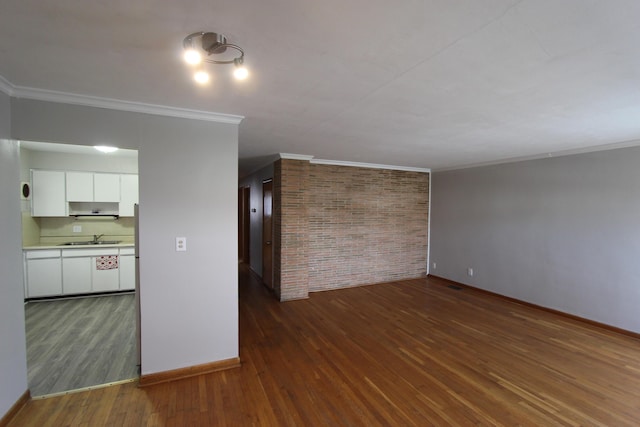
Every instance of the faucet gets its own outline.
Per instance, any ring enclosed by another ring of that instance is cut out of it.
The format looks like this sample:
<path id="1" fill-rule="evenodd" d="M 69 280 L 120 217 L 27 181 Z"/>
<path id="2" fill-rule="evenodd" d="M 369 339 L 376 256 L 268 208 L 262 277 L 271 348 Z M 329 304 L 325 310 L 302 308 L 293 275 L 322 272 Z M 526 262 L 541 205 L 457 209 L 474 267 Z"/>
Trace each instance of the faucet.
<path id="1" fill-rule="evenodd" d="M 100 238 L 104 236 L 104 234 L 99 234 L 101 235 L 93 235 L 93 243 L 97 243 Z"/>

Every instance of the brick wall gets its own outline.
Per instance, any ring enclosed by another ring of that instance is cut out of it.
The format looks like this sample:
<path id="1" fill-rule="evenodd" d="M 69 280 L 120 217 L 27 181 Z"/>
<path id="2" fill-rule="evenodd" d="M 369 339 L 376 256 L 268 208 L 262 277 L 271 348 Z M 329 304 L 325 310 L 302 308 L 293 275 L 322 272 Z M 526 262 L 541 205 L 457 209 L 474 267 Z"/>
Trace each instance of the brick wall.
<path id="1" fill-rule="evenodd" d="M 308 247 L 310 292 L 418 277 L 426 273 L 429 187 L 429 175 L 425 173 L 311 164 L 309 176 L 309 207 L 308 214 L 309 232 Z"/>
<path id="2" fill-rule="evenodd" d="M 304 298 L 308 297 L 308 223 L 307 219 L 308 205 L 308 177 L 309 161 L 283 160 L 276 161 L 274 168 L 274 219 L 274 288 L 281 301 Z"/>
<path id="3" fill-rule="evenodd" d="M 426 274 L 428 231 L 429 174 L 424 173 L 312 164 L 306 161 L 284 159 L 276 162 L 274 171 L 274 287 L 281 300 L 305 298 L 310 292 L 417 277 Z"/>

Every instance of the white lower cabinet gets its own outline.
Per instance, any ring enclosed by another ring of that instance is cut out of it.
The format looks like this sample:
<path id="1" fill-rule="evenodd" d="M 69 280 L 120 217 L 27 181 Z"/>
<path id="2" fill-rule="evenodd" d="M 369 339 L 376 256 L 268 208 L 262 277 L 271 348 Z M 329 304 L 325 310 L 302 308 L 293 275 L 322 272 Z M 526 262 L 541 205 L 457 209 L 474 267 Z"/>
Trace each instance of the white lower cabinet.
<path id="1" fill-rule="evenodd" d="M 25 257 L 27 286 L 26 286 L 28 297 L 35 297 L 54 296 L 62 294 L 62 280 L 60 250 L 52 250 L 50 251 L 34 251 L 34 253 L 27 252 Z"/>
<path id="2" fill-rule="evenodd" d="M 119 272 L 120 286 L 120 290 L 135 290 L 135 259 L 134 255 L 125 255 L 121 250 Z"/>
<path id="3" fill-rule="evenodd" d="M 119 248 L 105 248 L 103 249 L 67 249 L 62 251 L 63 267 L 63 294 L 71 294 L 112 291 L 119 289 L 119 277 L 117 263 L 107 269 L 109 260 L 115 261 L 118 258 Z"/>
<path id="4" fill-rule="evenodd" d="M 93 292 L 97 292 L 114 291 L 119 290 L 119 268 L 100 270 L 96 268 L 99 262 L 98 257 L 92 257 L 91 261 L 93 265 L 92 272 L 92 278 Z"/>
<path id="5" fill-rule="evenodd" d="M 69 294 L 88 293 L 92 291 L 91 282 L 92 282 L 91 273 L 91 259 L 87 257 L 74 257 L 64 258 L 64 250 L 63 253 L 62 265 L 63 271 L 63 294 Z"/>
<path id="6" fill-rule="evenodd" d="M 25 250 L 25 298 L 95 293 L 135 289 L 135 264 L 134 249 L 130 247 L 119 248 L 114 247 L 101 249 L 85 248 L 80 248 L 57 250 Z"/>

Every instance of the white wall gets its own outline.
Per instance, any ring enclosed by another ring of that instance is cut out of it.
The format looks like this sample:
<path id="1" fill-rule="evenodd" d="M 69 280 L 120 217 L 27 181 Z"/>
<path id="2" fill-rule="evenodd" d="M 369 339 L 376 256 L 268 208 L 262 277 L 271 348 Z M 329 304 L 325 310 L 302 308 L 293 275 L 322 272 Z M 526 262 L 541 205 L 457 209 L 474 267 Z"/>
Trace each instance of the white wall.
<path id="1" fill-rule="evenodd" d="M 9 96 L 0 90 L 0 138 L 8 139 L 11 135 L 11 109 L 10 100 Z"/>
<path id="2" fill-rule="evenodd" d="M 91 145 L 98 142 L 138 150 L 138 164 L 140 199 L 141 304 L 142 324 L 142 373 L 147 374 L 238 357 L 237 246 L 237 125 L 168 117 L 22 99 L 12 99 L 12 134 L 17 139 Z M 187 252 L 175 252 L 175 237 L 187 237 Z"/>
<path id="3" fill-rule="evenodd" d="M 631 331 L 640 332 L 640 168 L 640 147 L 629 148 L 447 172 L 434 173 L 432 184 L 431 261 L 438 265 L 431 274 Z M 474 269 L 473 278 L 466 275 L 469 267 Z"/>
<path id="4" fill-rule="evenodd" d="M 142 144 L 139 154 L 140 194 L 140 240 L 142 287 L 142 359 L 143 374 L 190 366 L 239 356 L 238 337 L 237 192 L 238 157 L 237 146 L 237 126 L 161 118 L 155 118 L 147 133 L 149 141 Z M 187 237 L 187 252 L 175 252 L 175 237 Z"/>
<path id="5" fill-rule="evenodd" d="M 260 276 L 262 276 L 262 228 L 263 206 L 263 181 L 269 179 L 273 179 L 274 164 L 272 163 L 244 178 L 240 182 L 240 187 L 250 187 L 250 208 L 257 211 L 250 213 L 250 266 L 252 270 Z"/>
<path id="6" fill-rule="evenodd" d="M 0 201 L 0 257 L 0 419 L 10 409 L 27 389 L 26 349 L 23 296 L 23 279 L 21 245 L 20 195 L 19 190 L 20 175 L 19 148 L 17 142 L 5 138 L 10 138 L 10 120 L 9 97 L 0 92 Z"/>

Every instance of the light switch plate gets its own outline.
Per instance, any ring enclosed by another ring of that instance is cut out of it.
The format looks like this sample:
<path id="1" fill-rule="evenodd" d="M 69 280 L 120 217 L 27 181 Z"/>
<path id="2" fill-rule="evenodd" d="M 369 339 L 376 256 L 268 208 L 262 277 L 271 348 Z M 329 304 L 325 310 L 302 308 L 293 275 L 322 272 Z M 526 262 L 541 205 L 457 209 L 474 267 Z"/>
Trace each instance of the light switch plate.
<path id="1" fill-rule="evenodd" d="M 176 237 L 176 251 L 185 251 L 187 250 L 186 243 L 186 237 Z"/>

